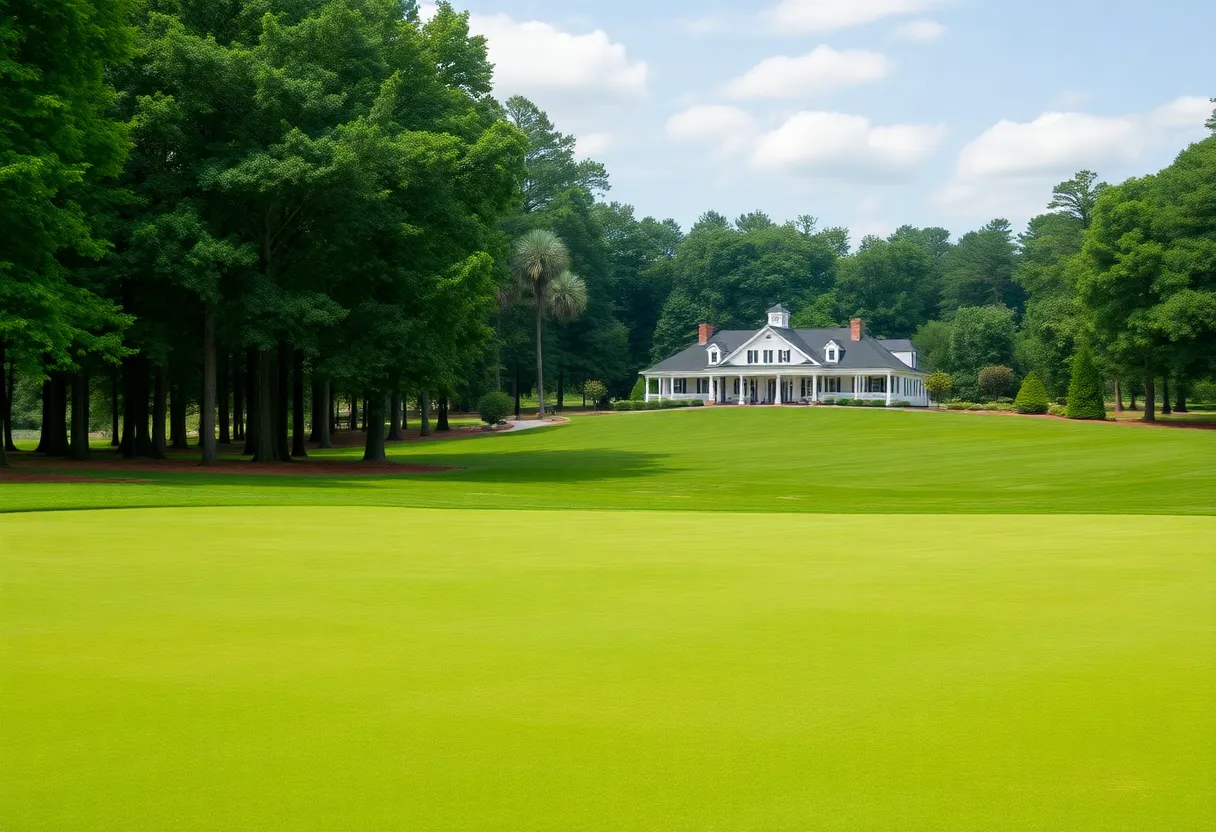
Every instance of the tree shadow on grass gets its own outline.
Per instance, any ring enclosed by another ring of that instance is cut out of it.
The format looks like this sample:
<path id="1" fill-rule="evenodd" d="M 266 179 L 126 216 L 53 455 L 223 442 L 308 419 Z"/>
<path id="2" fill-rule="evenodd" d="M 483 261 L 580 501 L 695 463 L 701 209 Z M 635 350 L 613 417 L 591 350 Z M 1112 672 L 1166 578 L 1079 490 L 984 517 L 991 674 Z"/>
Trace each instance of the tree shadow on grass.
<path id="1" fill-rule="evenodd" d="M 277 486 L 321 488 L 346 488 L 359 485 L 378 486 L 388 481 L 425 483 L 434 481 L 496 484 L 575 484 L 607 480 L 640 479 L 662 474 L 672 470 L 664 464 L 668 455 L 631 451 L 600 449 L 594 450 L 573 449 L 569 450 L 533 450 L 489 455 L 482 453 L 458 454 L 448 453 L 441 456 L 409 455 L 407 464 L 402 458 L 403 474 L 386 473 L 358 476 L 358 462 L 342 465 L 351 476 L 336 472 L 333 477 L 315 475 L 307 477 L 278 476 L 266 478 Z M 447 469 L 430 473 L 410 473 L 404 470 L 410 466 L 437 466 Z"/>

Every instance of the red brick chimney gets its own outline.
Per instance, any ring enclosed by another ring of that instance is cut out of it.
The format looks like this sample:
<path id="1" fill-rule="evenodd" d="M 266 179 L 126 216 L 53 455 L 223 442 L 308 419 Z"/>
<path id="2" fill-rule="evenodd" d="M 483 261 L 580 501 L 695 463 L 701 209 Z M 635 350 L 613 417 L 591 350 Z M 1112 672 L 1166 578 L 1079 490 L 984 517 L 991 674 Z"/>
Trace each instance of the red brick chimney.
<path id="1" fill-rule="evenodd" d="M 858 343 L 863 337 L 865 333 L 865 326 L 863 320 L 859 318 L 856 318 L 851 321 L 851 340 Z"/>
<path id="2" fill-rule="evenodd" d="M 707 345 L 715 332 L 715 328 L 713 325 L 706 323 L 701 323 L 699 327 L 698 341 L 699 345 L 703 346 Z"/>

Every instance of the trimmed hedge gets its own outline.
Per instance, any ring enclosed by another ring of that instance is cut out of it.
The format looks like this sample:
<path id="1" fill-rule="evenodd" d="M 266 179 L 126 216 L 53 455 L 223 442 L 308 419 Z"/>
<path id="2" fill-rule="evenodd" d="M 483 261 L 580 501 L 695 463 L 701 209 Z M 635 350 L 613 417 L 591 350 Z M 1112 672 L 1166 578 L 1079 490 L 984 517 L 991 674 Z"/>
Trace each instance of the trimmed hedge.
<path id="1" fill-rule="evenodd" d="M 643 401 L 621 400 L 613 403 L 613 408 L 618 412 L 687 408 L 692 407 L 702 407 L 706 404 L 701 400 L 652 400 L 648 402 Z"/>
<path id="2" fill-rule="evenodd" d="M 645 397 L 645 388 L 646 382 L 643 377 L 639 377 L 632 390 L 629 401 L 638 402 L 644 401 Z"/>
<path id="3" fill-rule="evenodd" d="M 491 392 L 482 396 L 478 403 L 478 412 L 483 422 L 492 426 L 503 422 L 513 409 L 514 403 L 512 398 L 509 394 L 501 392 Z"/>
<path id="4" fill-rule="evenodd" d="M 1059 404 L 1050 404 L 1048 411 L 1049 415 L 1060 417 L 1067 416 L 1067 407 Z"/>
<path id="5" fill-rule="evenodd" d="M 1031 372 L 1024 381 L 1015 401 L 1015 407 L 1018 413 L 1025 414 L 1047 414 L 1049 409 L 1049 402 L 1047 392 L 1043 383 L 1037 373 Z"/>
<path id="6" fill-rule="evenodd" d="M 1105 398 L 1102 380 L 1094 363 L 1092 354 L 1087 346 L 1082 345 L 1074 355 L 1071 382 L 1067 398 L 1066 415 L 1069 419 L 1086 420 L 1106 420 Z"/>

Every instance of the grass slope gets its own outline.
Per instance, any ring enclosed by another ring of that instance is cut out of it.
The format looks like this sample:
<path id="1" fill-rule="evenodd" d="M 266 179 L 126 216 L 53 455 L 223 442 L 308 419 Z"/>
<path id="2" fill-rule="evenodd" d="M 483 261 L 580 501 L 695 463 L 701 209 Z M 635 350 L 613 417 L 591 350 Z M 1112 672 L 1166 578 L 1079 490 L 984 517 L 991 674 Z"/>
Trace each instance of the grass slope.
<path id="1" fill-rule="evenodd" d="M 16 830 L 538 830 L 934 830 L 1149 832 L 1211 828 L 1216 776 L 1213 518 L 845 516 L 621 512 L 509 512 L 310 508 L 239 508 L 0 516 L 0 828 Z M 514 443 L 555 442 L 617 429 L 607 422 Z M 843 449 L 821 446 L 798 458 L 848 457 Z M 1113 432 L 1102 439 L 1134 446 L 1144 435 Z M 479 453 L 492 442 L 427 455 Z M 534 486 L 577 489 L 591 479 Z M 782 460 L 772 482 L 795 470 Z"/>
<path id="2" fill-rule="evenodd" d="M 420 507 L 614 509 L 848 513 L 1029 513 L 1216 514 L 1216 431 L 1151 428 L 952 413 L 850 411 L 834 409 L 721 409 L 577 418 L 568 426 L 519 434 L 401 445 L 390 449 L 391 459 L 411 464 L 455 466 L 458 470 L 438 475 L 356 479 L 278 478 L 138 472 L 151 483 L 57 484 L 4 483 L 0 474 L 0 510 L 178 505 L 383 505 Z M 333 458 L 358 459 L 357 448 L 326 453 Z M 69 462 L 54 467 L 55 471 L 76 471 Z"/>

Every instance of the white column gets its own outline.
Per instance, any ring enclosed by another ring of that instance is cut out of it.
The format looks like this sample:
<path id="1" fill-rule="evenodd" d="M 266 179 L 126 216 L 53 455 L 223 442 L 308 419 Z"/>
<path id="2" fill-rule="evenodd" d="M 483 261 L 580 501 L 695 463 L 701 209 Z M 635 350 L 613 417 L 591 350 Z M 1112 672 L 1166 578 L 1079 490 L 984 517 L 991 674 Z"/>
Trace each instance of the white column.
<path id="1" fill-rule="evenodd" d="M 886 388 L 887 386 L 886 397 L 886 403 L 889 407 L 892 401 L 892 388 L 893 390 L 895 376 L 889 373 L 888 374 Z"/>
<path id="2" fill-rule="evenodd" d="M 779 405 L 783 403 L 783 377 L 777 374 L 775 386 L 776 394 L 776 401 L 775 403 Z"/>
<path id="3" fill-rule="evenodd" d="M 740 383 L 739 400 L 739 404 L 742 405 L 746 403 L 747 399 L 747 387 L 745 379 L 743 375 L 740 375 L 739 379 Z"/>
<path id="4" fill-rule="evenodd" d="M 651 389 L 650 382 L 651 380 L 649 376 L 645 376 L 645 388 L 644 401 L 649 402 L 651 399 Z"/>

